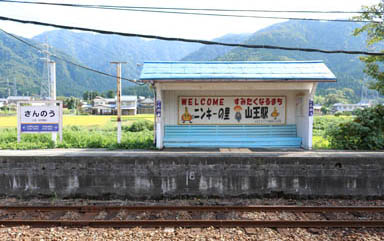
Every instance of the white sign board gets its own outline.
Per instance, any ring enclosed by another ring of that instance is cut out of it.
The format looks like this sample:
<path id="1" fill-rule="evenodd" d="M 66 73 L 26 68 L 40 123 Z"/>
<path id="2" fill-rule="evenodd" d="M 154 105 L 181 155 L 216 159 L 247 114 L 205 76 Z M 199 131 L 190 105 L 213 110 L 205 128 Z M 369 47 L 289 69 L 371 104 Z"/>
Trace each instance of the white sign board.
<path id="1" fill-rule="evenodd" d="M 18 102 L 17 114 L 18 116 L 18 142 L 21 138 L 20 133 L 53 133 L 53 140 L 56 141 L 56 133 L 59 132 L 60 136 L 60 140 L 62 140 L 62 101 L 32 101 L 28 102 Z"/>
<path id="2" fill-rule="evenodd" d="M 286 96 L 262 96 L 234 97 L 196 97 L 178 96 L 178 124 L 181 125 L 259 125 L 281 125 L 286 123 Z"/>
<path id="3" fill-rule="evenodd" d="M 20 106 L 20 116 L 21 132 L 59 132 L 60 111 L 58 106 Z"/>

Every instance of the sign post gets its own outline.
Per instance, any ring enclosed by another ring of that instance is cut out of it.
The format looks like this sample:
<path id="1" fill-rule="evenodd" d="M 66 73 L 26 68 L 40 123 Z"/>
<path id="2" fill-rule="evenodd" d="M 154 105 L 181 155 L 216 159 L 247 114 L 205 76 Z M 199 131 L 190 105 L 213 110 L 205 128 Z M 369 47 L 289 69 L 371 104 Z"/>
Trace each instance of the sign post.
<path id="1" fill-rule="evenodd" d="M 17 114 L 18 118 L 17 133 L 17 139 L 20 143 L 22 133 L 50 133 L 55 134 L 59 131 L 60 142 L 62 142 L 62 131 L 63 127 L 62 120 L 62 101 L 51 100 L 53 101 L 35 101 L 17 102 Z"/>

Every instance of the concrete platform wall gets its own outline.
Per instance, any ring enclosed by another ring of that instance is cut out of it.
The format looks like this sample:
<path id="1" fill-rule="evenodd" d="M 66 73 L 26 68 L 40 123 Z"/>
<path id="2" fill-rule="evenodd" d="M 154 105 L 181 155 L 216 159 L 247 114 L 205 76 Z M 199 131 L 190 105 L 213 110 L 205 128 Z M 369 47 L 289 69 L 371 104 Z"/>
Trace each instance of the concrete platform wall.
<path id="1" fill-rule="evenodd" d="M 188 197 L 235 197 L 292 196 L 305 198 L 310 197 L 357 197 L 361 198 L 374 197 L 384 198 L 384 156 L 368 157 L 354 156 L 338 157 L 288 157 L 222 154 L 218 155 L 201 154 L 187 155 L 183 154 L 177 155 L 148 154 L 144 155 L 115 156 L 111 155 L 95 156 L 0 156 L 0 196 L 31 198 L 36 197 L 49 196 L 65 198 L 74 197 L 106 199 L 104 198 L 154 199 Z"/>

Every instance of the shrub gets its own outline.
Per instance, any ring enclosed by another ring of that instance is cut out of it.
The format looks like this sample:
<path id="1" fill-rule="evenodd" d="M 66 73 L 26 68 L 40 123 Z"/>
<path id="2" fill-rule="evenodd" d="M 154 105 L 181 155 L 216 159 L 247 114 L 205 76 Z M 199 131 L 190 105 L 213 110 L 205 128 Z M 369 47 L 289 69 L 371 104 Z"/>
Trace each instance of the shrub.
<path id="1" fill-rule="evenodd" d="M 330 127 L 327 133 L 332 148 L 341 149 L 368 150 L 382 150 L 384 147 L 384 106 L 378 104 L 377 106 L 356 111 L 356 116 L 354 120 L 345 123 L 341 123 L 332 127 Z"/>
<path id="2" fill-rule="evenodd" d="M 340 124 L 338 123 L 343 123 L 349 121 L 353 119 L 353 117 L 349 116 L 339 116 L 327 115 L 325 116 L 314 116 L 313 131 L 313 135 L 316 136 L 322 136 L 324 135 L 326 130 L 330 128 L 330 126 L 334 126 Z"/>
<path id="3" fill-rule="evenodd" d="M 329 141 L 325 138 L 321 136 L 313 136 L 313 148 L 316 149 L 329 149 Z"/>
<path id="4" fill-rule="evenodd" d="M 145 131 L 143 130 L 148 130 L 150 131 L 154 129 L 154 125 L 153 122 L 146 120 L 141 120 L 133 123 L 129 126 L 125 127 L 122 127 L 123 131 L 138 132 Z"/>
<path id="5" fill-rule="evenodd" d="M 49 134 L 23 134 L 21 137 L 21 141 L 19 144 L 17 141 L 17 129 L 15 128 L 6 128 L 8 129 L 4 129 L 0 130 L 0 149 L 17 149 L 21 150 L 26 149 L 44 149 L 53 148 L 55 147 L 55 143 L 51 140 L 51 135 Z"/>

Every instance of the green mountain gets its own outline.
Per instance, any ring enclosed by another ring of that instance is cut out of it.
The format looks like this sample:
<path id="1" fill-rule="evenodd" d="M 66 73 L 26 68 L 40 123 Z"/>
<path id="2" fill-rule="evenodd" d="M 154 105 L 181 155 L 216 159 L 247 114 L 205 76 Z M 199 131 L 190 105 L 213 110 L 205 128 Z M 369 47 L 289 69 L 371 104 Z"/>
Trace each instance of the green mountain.
<path id="1" fill-rule="evenodd" d="M 317 93 L 321 95 L 326 93 L 327 88 L 351 88 L 355 91 L 355 95 L 359 95 L 361 87 L 361 81 L 364 77 L 364 66 L 357 55 L 310 53 L 306 52 L 260 49 L 237 48 L 218 46 L 205 46 L 198 44 L 173 41 L 148 40 L 110 35 L 104 35 L 62 30 L 54 30 L 35 36 L 32 41 L 40 44 L 46 42 L 54 47 L 49 50 L 66 59 L 111 74 L 116 75 L 115 66 L 111 65 L 110 61 L 124 61 L 128 62 L 123 67 L 123 77 L 130 78 L 137 78 L 140 71 L 140 64 L 144 61 L 206 60 L 242 61 L 305 60 L 323 60 L 338 78 L 338 83 L 320 83 Z M 290 21 L 270 26 L 251 35 L 243 34 L 229 34 L 214 40 L 224 42 L 273 45 L 291 47 L 314 48 L 335 50 L 339 49 L 352 50 L 365 50 L 365 36 L 353 37 L 352 33 L 355 28 L 362 25 L 354 23 L 301 21 Z M 33 94 L 38 95 L 40 91 L 43 69 L 42 53 L 0 32 L 0 98 L 6 96 L 6 77 L 12 85 L 15 79 L 19 95 Z M 115 79 L 91 72 L 69 64 L 57 59 L 57 95 L 72 95 L 79 96 L 86 91 L 104 91 L 116 88 Z M 375 50 L 384 49 L 383 45 L 377 45 Z M 127 87 L 127 82 L 123 81 L 123 87 Z"/>
<path id="2" fill-rule="evenodd" d="M 17 95 L 39 95 L 43 78 L 44 64 L 42 59 L 43 55 L 37 50 L 3 33 L 0 33 L 0 97 L 7 97 L 7 87 L 6 79 L 8 79 L 11 85 L 11 94 L 13 94 L 14 81 L 16 81 Z M 103 89 L 107 88 L 114 82 L 111 78 L 101 77 L 98 75 L 66 63 L 58 59 L 52 58 L 56 63 L 57 95 L 73 95 L 80 96 L 84 90 Z M 78 61 L 60 52 L 50 49 L 51 52 L 61 57 L 76 63 L 80 64 Z M 30 41 L 27 38 L 23 40 Z"/>
<path id="3" fill-rule="evenodd" d="M 62 51 L 71 56 L 77 59 L 82 63 L 98 70 L 112 74 L 116 74 L 116 67 L 110 64 L 111 61 L 123 61 L 128 63 L 122 67 L 122 76 L 128 78 L 138 78 L 140 71 L 140 65 L 145 61 L 170 61 L 179 60 L 185 56 L 201 47 L 201 44 L 191 43 L 187 43 L 175 41 L 151 40 L 146 40 L 142 38 L 130 37 L 124 37 L 116 35 L 106 35 L 80 32 L 76 32 L 64 30 L 55 30 L 46 32 L 34 37 L 33 40 L 43 43 L 45 42 L 57 49 Z"/>
<path id="4" fill-rule="evenodd" d="M 202 45 L 191 43 L 183 43 L 175 41 L 166 41 L 156 40 L 150 41 L 139 38 L 128 38 L 117 36 L 74 32 L 65 30 L 55 30 L 40 34 L 31 40 L 23 39 L 43 48 L 42 44 L 47 43 L 52 47 L 48 50 L 52 53 L 77 64 L 88 66 L 94 69 L 111 74 L 116 76 L 116 67 L 109 62 L 114 61 L 124 61 L 128 62 L 123 67 L 122 76 L 128 78 L 137 78 L 140 71 L 140 65 L 144 60 L 157 61 L 177 60 L 198 49 Z M 43 79 L 44 67 L 43 54 L 37 50 L 3 33 L 0 33 L 0 98 L 6 97 L 8 92 L 7 79 L 9 80 L 12 96 L 14 92 L 14 81 L 16 79 L 17 95 L 39 95 Z M 95 73 L 73 65 L 52 57 L 56 64 L 57 95 L 72 96 L 81 96 L 84 91 L 97 91 L 102 92 L 116 88 L 116 79 Z M 126 81 L 122 81 L 123 87 L 131 84 Z"/>
<path id="5" fill-rule="evenodd" d="M 360 36 L 356 37 L 352 36 L 353 30 L 362 25 L 354 23 L 332 22 L 295 21 L 290 21 L 282 23 L 276 24 L 255 33 L 244 43 L 249 44 L 258 44 L 305 48 L 313 48 L 331 50 L 366 50 L 365 40 L 365 36 Z M 219 58 L 213 56 L 212 59 L 230 61 L 247 61 L 306 60 L 323 60 L 326 64 L 335 74 L 337 78 L 337 83 L 320 83 L 317 94 L 324 94 L 327 88 L 335 88 L 339 89 L 346 88 L 352 88 L 356 94 L 360 94 L 361 85 L 361 81 L 364 77 L 363 70 L 364 66 L 357 55 L 337 54 L 329 54 L 309 52 L 291 51 L 264 49 L 250 49 L 237 47 Z M 384 46 L 377 46 L 382 48 Z"/>
<path id="6" fill-rule="evenodd" d="M 196 50 L 198 51 L 193 52 L 186 56 L 181 60 L 185 61 L 209 61 L 224 55 L 233 49 L 234 49 L 234 47 L 215 45 L 206 45 Z M 241 43 L 247 40 L 251 35 L 252 34 L 243 33 L 245 34 L 227 34 L 219 38 L 214 39 L 213 41 L 229 43 Z"/>

